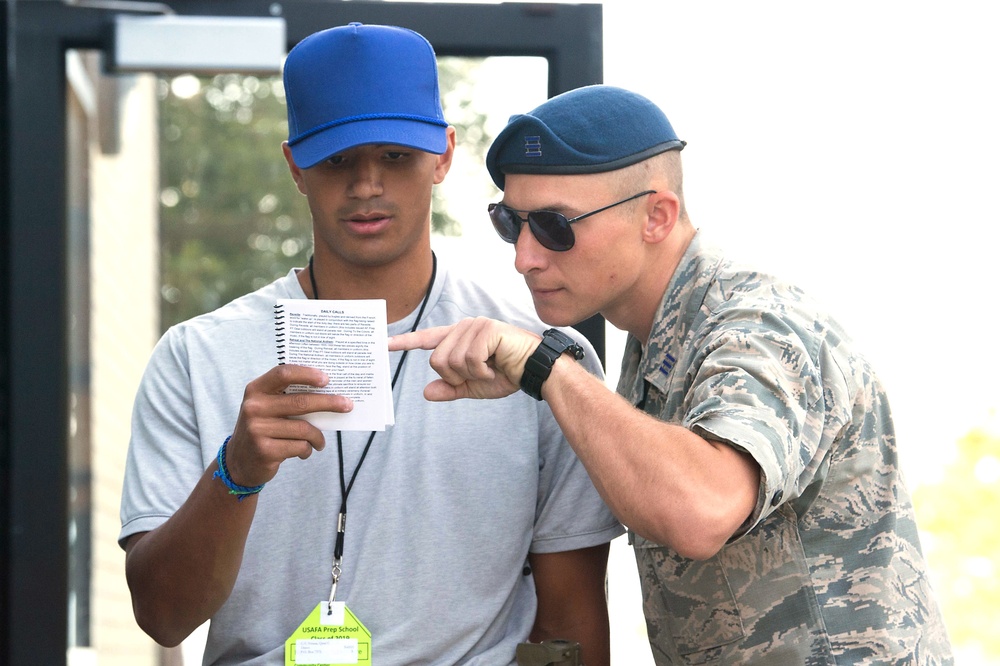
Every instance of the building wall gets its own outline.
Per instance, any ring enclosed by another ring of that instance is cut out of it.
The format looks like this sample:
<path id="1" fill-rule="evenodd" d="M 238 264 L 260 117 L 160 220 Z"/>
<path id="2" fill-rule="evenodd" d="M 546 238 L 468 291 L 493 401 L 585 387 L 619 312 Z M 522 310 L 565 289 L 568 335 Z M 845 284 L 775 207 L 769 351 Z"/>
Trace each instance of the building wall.
<path id="1" fill-rule="evenodd" d="M 72 650 L 69 664 L 152 666 L 160 664 L 160 649 L 136 626 L 124 572 L 124 551 L 116 544 L 120 528 L 119 507 L 124 465 L 129 438 L 131 406 L 138 383 L 158 334 L 158 164 L 155 81 L 152 75 L 131 76 L 112 80 L 103 79 L 93 61 L 87 60 L 85 69 L 94 85 L 89 138 L 90 336 L 91 534 L 91 619 L 89 648 Z"/>

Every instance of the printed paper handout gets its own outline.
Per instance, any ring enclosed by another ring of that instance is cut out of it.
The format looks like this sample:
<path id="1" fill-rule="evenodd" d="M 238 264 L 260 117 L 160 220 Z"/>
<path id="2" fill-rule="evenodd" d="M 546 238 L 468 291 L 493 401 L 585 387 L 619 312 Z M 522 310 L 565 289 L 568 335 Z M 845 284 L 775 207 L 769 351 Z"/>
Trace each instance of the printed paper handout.
<path id="1" fill-rule="evenodd" d="M 327 386 L 320 388 L 301 385 L 289 386 L 286 392 L 315 392 L 344 395 L 354 400 L 354 409 L 349 413 L 319 412 L 308 414 L 303 417 L 322 430 L 383 430 L 394 423 L 393 402 L 388 360 L 386 304 L 384 300 L 331 300 L 279 299 L 275 306 L 275 327 L 278 362 L 313 367 L 323 370 L 330 380 Z"/>

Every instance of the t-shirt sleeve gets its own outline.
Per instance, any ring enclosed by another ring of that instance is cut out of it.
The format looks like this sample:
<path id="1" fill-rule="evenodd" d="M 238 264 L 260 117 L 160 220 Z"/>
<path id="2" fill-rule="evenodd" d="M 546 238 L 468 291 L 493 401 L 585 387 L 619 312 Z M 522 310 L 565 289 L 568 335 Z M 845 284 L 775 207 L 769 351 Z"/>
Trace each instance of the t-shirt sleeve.
<path id="1" fill-rule="evenodd" d="M 136 533 L 152 530 L 167 520 L 187 498 L 205 469 L 199 441 L 188 368 L 188 359 L 182 337 L 172 328 L 156 345 L 138 388 L 132 415 L 132 432 L 127 455 L 120 511 L 122 526 L 118 542 L 123 545 L 126 538 Z"/>
<path id="2" fill-rule="evenodd" d="M 624 528 L 611 512 L 598 493 L 586 470 L 566 440 L 546 402 L 538 401 L 540 465 L 535 527 L 530 550 L 536 553 L 560 552 L 584 548 L 606 543 L 623 533 Z M 603 372 L 593 348 L 575 331 L 563 329 L 584 345 L 585 357 L 581 362 L 594 374 L 603 379 Z"/>

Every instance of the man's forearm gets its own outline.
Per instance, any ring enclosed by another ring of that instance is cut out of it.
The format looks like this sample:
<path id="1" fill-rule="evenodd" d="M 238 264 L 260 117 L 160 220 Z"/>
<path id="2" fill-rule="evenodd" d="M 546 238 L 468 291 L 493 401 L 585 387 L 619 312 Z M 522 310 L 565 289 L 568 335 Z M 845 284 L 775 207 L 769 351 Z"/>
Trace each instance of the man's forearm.
<path id="1" fill-rule="evenodd" d="M 163 525 L 147 533 L 134 535 L 126 545 L 126 575 L 131 593 L 134 613 L 139 626 L 157 642 L 166 646 L 175 646 L 223 606 L 231 592 L 241 565 L 246 539 L 258 499 L 253 495 L 238 502 L 220 481 L 212 478 L 214 463 L 204 474 L 188 499 Z"/>
<path id="2" fill-rule="evenodd" d="M 581 645 L 583 661 L 586 666 L 608 666 L 610 658 L 609 622 L 605 586 L 609 544 L 563 552 L 528 555 L 535 581 L 538 604 L 535 621 L 529 638 L 533 643 L 557 639 L 575 641 Z"/>
<path id="3" fill-rule="evenodd" d="M 621 521 L 645 537 L 670 547 L 686 557 L 701 559 L 714 555 L 745 520 L 755 506 L 759 477 L 758 467 L 749 456 L 725 444 L 708 441 L 683 427 L 662 422 L 635 408 L 566 355 L 557 360 L 541 391 L 566 437 L 585 466 L 604 500 Z"/>

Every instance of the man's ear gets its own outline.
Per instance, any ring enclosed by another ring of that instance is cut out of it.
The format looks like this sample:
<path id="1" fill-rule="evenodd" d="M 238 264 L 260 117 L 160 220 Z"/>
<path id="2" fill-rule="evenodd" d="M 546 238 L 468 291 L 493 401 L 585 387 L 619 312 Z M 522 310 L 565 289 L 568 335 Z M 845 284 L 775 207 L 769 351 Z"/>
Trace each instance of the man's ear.
<path id="1" fill-rule="evenodd" d="M 445 178 L 450 169 L 452 163 L 456 141 L 456 131 L 453 126 L 449 126 L 446 131 L 447 145 L 445 152 L 437 156 L 437 161 L 435 171 L 434 184 L 440 184 Z"/>
<path id="2" fill-rule="evenodd" d="M 295 163 L 289 146 L 286 140 L 282 144 L 282 150 L 285 158 L 290 170 L 291 175 L 300 193 L 304 195 L 306 194 L 305 186 L 302 171 Z"/>
<path id="3" fill-rule="evenodd" d="M 653 243 L 659 243 L 667 238 L 676 225 L 680 211 L 680 201 L 676 194 L 669 190 L 655 192 L 648 196 L 646 204 L 647 217 L 643 230 L 643 237 L 646 242 Z"/>

